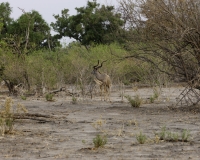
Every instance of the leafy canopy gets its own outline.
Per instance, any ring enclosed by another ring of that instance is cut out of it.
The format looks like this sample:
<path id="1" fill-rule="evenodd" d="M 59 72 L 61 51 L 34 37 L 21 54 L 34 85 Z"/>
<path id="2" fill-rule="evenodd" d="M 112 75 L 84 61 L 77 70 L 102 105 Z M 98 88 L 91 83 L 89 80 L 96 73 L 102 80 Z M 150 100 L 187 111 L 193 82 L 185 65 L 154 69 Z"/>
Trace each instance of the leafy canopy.
<path id="1" fill-rule="evenodd" d="M 12 10 L 8 2 L 4 2 L 6 3 L 0 3 L 0 21 L 1 27 L 0 34 L 0 38 L 1 40 L 4 36 L 5 38 L 5 36 L 8 31 L 9 26 L 12 21 L 13 21 L 11 17 L 10 19 L 11 12 Z"/>
<path id="2" fill-rule="evenodd" d="M 102 6 L 94 1 L 92 2 L 88 1 L 86 7 L 84 7 L 76 8 L 78 14 L 70 16 L 68 13 L 69 10 L 67 9 L 62 10 L 61 15 L 53 15 L 56 20 L 56 22 L 55 23 L 51 23 L 52 28 L 53 26 L 54 31 L 58 33 L 56 36 L 59 39 L 65 36 L 72 38 L 73 38 L 78 41 L 83 45 L 96 44 L 107 44 L 116 40 L 115 36 L 116 34 L 120 29 L 123 24 L 123 22 L 120 18 L 120 14 L 114 13 L 114 7 L 112 6 L 108 6 L 102 5 Z"/>

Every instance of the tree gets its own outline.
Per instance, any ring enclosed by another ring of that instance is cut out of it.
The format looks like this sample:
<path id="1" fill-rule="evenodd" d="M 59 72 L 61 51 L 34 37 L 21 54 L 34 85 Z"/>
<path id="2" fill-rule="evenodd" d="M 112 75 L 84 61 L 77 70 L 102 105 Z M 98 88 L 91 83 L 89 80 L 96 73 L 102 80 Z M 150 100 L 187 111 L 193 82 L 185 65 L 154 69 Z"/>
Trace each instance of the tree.
<path id="1" fill-rule="evenodd" d="M 15 21 L 11 24 L 10 25 L 8 33 L 12 37 L 7 37 L 6 39 L 8 43 L 14 50 L 14 52 L 19 54 L 19 55 L 23 53 L 26 54 L 38 49 L 40 49 L 44 47 L 43 45 L 47 40 L 49 36 L 50 31 L 50 27 L 48 25 L 42 17 L 37 11 L 25 12 L 23 9 L 23 14 Z"/>
<path id="2" fill-rule="evenodd" d="M 0 32 L 1 33 L 0 36 L 0 41 L 4 36 L 5 38 L 7 31 L 8 33 L 9 27 L 9 26 L 13 20 L 14 19 L 10 18 L 11 12 L 12 10 L 8 2 L 4 2 L 6 3 L 0 3 L 0 22 L 2 25 Z"/>
<path id="3" fill-rule="evenodd" d="M 53 15 L 57 22 L 51 24 L 54 30 L 58 33 L 57 36 L 59 39 L 65 36 L 72 38 L 73 38 L 78 41 L 83 45 L 98 44 L 107 44 L 111 42 L 116 41 L 117 32 L 121 29 L 122 24 L 123 26 L 123 22 L 121 19 L 120 14 L 114 13 L 114 7 L 112 6 L 108 6 L 102 5 L 100 8 L 100 4 L 96 3 L 96 1 L 90 2 L 88 0 L 86 8 L 84 7 L 76 8 L 77 12 L 77 15 L 75 15 L 69 16 L 68 11 L 70 10 L 66 9 L 62 10 L 61 16 L 59 15 Z"/>
<path id="4" fill-rule="evenodd" d="M 198 0 L 142 0 L 135 3 L 131 0 L 121 0 L 121 6 L 123 5 L 125 11 L 128 11 L 127 6 L 128 2 L 132 2 L 134 6 L 132 11 L 129 11 L 129 13 L 137 13 L 138 18 L 134 15 L 134 22 L 131 27 L 135 30 L 137 29 L 139 36 L 138 37 L 142 43 L 138 44 L 138 52 L 136 53 L 132 47 L 135 41 L 131 41 L 128 45 L 132 55 L 126 58 L 134 57 L 150 62 L 162 71 L 168 74 L 174 78 L 176 77 L 180 80 L 188 82 L 194 80 L 199 75 L 200 67 L 200 5 L 200 1 Z M 161 63 L 167 63 L 171 69 L 166 71 L 159 67 Z M 199 89 L 199 85 L 195 87 Z"/>
<path id="5" fill-rule="evenodd" d="M 59 41 L 53 36 L 50 33 L 50 27 L 45 21 L 42 17 L 37 11 L 33 10 L 30 12 L 24 12 L 26 11 L 20 8 L 18 9 L 22 10 L 22 14 L 18 19 L 14 21 L 10 16 L 12 9 L 7 1 L 6 3 L 5 3 L 0 3 L 0 22 L 2 22 L 3 26 L 1 29 L 0 40 L 4 39 L 7 43 L 8 47 L 13 49 L 13 53 L 22 54 L 22 52 L 27 53 L 29 53 L 35 50 L 43 48 L 47 48 L 51 50 L 60 45 Z"/>

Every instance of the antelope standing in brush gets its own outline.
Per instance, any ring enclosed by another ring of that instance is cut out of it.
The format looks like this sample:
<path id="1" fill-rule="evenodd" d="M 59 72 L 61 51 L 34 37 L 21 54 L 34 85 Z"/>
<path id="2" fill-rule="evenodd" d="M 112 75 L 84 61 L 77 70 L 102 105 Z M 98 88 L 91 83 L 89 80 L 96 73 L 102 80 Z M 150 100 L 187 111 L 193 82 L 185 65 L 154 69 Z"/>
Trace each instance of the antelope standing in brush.
<path id="1" fill-rule="evenodd" d="M 99 72 L 98 69 L 102 67 L 103 63 L 107 61 L 104 61 L 100 64 L 102 65 L 99 65 L 99 61 L 98 59 L 98 64 L 95 66 L 93 66 L 93 70 L 92 73 L 95 77 L 94 81 L 100 86 L 101 94 L 101 101 L 102 99 L 103 89 L 104 91 L 104 101 L 108 100 L 107 99 L 108 97 L 110 102 L 110 97 L 111 81 L 110 76 L 104 73 Z"/>

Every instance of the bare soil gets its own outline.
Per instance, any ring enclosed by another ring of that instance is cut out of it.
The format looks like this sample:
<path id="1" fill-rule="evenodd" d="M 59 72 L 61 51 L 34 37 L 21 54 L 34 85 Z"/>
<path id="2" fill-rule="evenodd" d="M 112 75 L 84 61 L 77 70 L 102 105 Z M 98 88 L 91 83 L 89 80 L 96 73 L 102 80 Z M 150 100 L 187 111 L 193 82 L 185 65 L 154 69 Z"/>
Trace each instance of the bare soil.
<path id="1" fill-rule="evenodd" d="M 30 97 L 26 100 L 22 100 L 18 98 L 13 97 L 15 104 L 19 102 L 25 105 L 30 114 L 21 119 L 17 119 L 15 123 L 15 134 L 0 136 L 0 159 L 16 160 L 57 159 L 66 159 L 91 160 L 95 159 L 106 160 L 127 160 L 148 159 L 155 160 L 166 159 L 185 160 L 187 159 L 200 160 L 200 106 L 189 107 L 181 106 L 173 106 L 176 102 L 176 98 L 184 88 L 176 86 L 176 87 L 163 88 L 159 98 L 153 103 L 148 103 L 150 96 L 154 94 L 151 88 L 141 88 L 136 91 L 131 88 L 126 88 L 124 94 L 133 96 L 138 94 L 146 101 L 138 108 L 133 108 L 124 98 L 122 102 L 121 92 L 116 89 L 112 91 L 111 96 L 112 102 L 105 102 L 100 100 L 100 97 L 88 98 L 77 98 L 77 104 L 72 104 L 72 97 L 68 96 L 58 95 L 53 102 L 48 102 L 43 98 L 38 98 Z M 155 134 L 161 132 L 161 128 L 165 126 L 169 131 L 181 134 L 185 128 L 190 131 L 191 136 L 188 142 L 169 142 L 161 140 L 156 140 Z M 98 149 L 94 148 L 93 139 L 98 134 L 107 136 L 107 144 L 103 147 Z M 149 138 L 144 144 L 139 144 L 135 137 L 141 132 Z M 2 104 L 6 98 L 1 98 Z"/>

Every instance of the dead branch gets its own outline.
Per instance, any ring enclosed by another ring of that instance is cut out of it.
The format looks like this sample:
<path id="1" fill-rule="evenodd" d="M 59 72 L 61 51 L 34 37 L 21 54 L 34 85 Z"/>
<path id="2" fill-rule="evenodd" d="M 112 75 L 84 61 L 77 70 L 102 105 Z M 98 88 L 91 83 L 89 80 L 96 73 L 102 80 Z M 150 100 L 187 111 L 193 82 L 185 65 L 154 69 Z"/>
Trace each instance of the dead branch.
<path id="1" fill-rule="evenodd" d="M 37 117 L 50 118 L 55 118 L 53 116 L 36 113 L 35 114 L 27 113 L 22 113 L 24 114 L 20 113 L 15 113 L 14 116 L 14 118 L 20 118 L 18 119 L 22 118 L 23 119 L 25 117 Z"/>
<path id="2" fill-rule="evenodd" d="M 59 88 L 61 89 L 54 90 L 49 92 L 49 94 L 53 94 L 51 93 L 55 94 L 62 91 L 66 91 L 66 88 L 64 87 Z"/>
<path id="3" fill-rule="evenodd" d="M 200 95 L 199 86 L 200 78 L 198 74 L 197 75 L 197 76 L 190 81 L 188 83 L 184 90 L 181 92 L 178 98 L 179 100 L 176 104 L 176 106 L 181 105 L 181 106 L 185 105 L 189 106 L 193 105 L 197 105 L 200 101 Z"/>
<path id="4" fill-rule="evenodd" d="M 51 122 L 54 121 L 55 117 L 49 115 L 39 114 L 38 113 L 34 114 L 27 113 L 19 114 L 15 113 L 17 114 L 14 114 L 13 118 L 16 119 L 25 119 L 36 120 L 43 123 L 47 122 Z"/>

